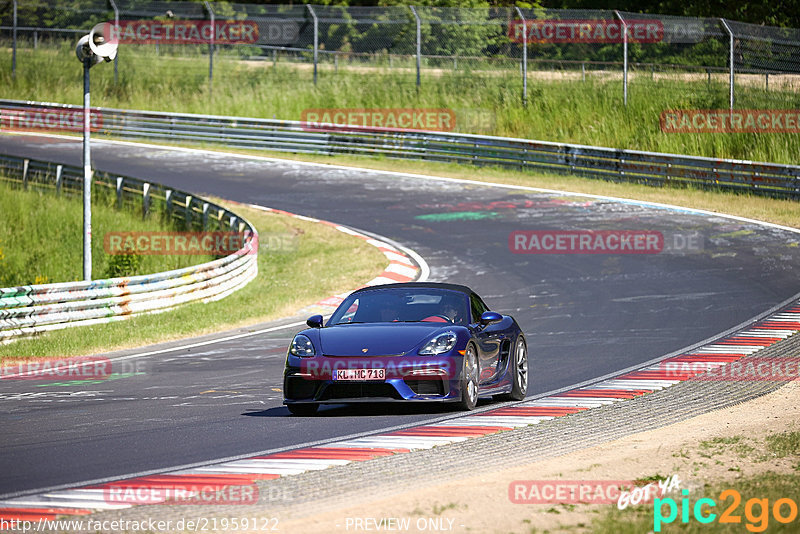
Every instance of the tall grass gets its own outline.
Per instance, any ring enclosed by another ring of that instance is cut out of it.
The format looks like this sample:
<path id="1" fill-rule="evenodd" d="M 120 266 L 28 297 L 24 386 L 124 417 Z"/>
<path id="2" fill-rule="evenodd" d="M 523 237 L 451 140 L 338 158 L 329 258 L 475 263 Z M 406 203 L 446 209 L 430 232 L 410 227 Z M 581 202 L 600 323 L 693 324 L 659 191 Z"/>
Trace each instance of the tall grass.
<path id="1" fill-rule="evenodd" d="M 385 256 L 376 248 L 357 238 L 320 224 L 273 213 L 265 212 L 215 199 L 220 204 L 248 219 L 257 229 L 261 238 L 258 259 L 258 276 L 247 285 L 221 300 L 207 303 L 196 302 L 181 306 L 167 313 L 136 316 L 127 321 L 65 329 L 0 347 L 0 360 L 51 356 L 88 354 L 214 332 L 293 315 L 301 308 L 317 302 L 321 297 L 355 289 L 376 276 L 388 264 Z M 281 246 L 270 246 L 270 237 L 279 237 Z M 61 248 L 52 248 L 45 256 L 57 255 Z M 0 199 L 9 196 L 0 191 Z"/>
<path id="2" fill-rule="evenodd" d="M 678 134 L 661 132 L 659 118 L 664 109 L 726 109 L 728 105 L 728 85 L 719 77 L 708 82 L 702 75 L 690 82 L 676 76 L 650 76 L 648 72 L 631 74 L 628 107 L 622 105 L 621 78 L 589 73 L 585 81 L 560 79 L 547 73 L 531 73 L 528 84 L 528 106 L 521 105 L 522 86 L 518 70 L 477 71 L 440 69 L 423 71 L 421 88 L 416 88 L 414 70 L 340 64 L 338 71 L 328 64 L 321 66 L 318 84 L 314 86 L 310 65 L 282 60 L 274 68 L 271 61 L 245 62 L 228 54 L 215 57 L 213 88 L 208 81 L 208 57 L 203 55 L 203 48 L 162 48 L 160 56 L 151 48 L 127 46 L 120 51 L 119 81 L 115 83 L 111 64 L 92 68 L 92 103 L 98 106 L 298 120 L 305 108 L 365 108 L 388 107 L 447 108 L 456 111 L 458 131 L 623 148 L 797 164 L 800 138 L 796 133 L 731 133 Z M 65 42 L 62 46 L 18 51 L 16 79 L 11 77 L 9 50 L 0 51 L 0 98 L 52 101 L 79 104 L 82 100 L 82 72 L 71 43 Z M 800 108 L 800 94 L 790 88 L 775 88 L 768 91 L 754 80 L 736 87 L 737 108 Z M 169 54 L 178 50 L 184 55 L 180 57 Z"/>
<path id="3" fill-rule="evenodd" d="M 57 196 L 50 190 L 21 190 L 0 178 L 0 287 L 82 280 L 83 259 L 82 202 L 79 196 Z M 107 254 L 104 248 L 104 235 L 108 232 L 151 232 L 165 230 L 177 230 L 170 223 L 158 217 L 151 217 L 145 220 L 130 210 L 115 210 L 108 196 L 95 190 L 92 207 L 92 279 L 106 278 L 115 273 L 111 269 L 115 256 Z M 141 255 L 135 272 L 125 273 L 129 275 L 153 273 L 190 266 L 214 260 L 210 255 Z"/>

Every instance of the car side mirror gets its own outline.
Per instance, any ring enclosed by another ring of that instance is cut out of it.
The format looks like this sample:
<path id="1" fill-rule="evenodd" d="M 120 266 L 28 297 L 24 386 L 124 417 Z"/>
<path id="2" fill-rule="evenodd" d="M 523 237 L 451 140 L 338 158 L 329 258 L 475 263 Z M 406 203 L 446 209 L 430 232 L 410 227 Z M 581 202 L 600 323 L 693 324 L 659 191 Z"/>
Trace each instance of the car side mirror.
<path id="1" fill-rule="evenodd" d="M 496 323 L 500 322 L 502 319 L 502 315 L 496 312 L 490 311 L 486 311 L 481 314 L 480 321 L 481 325 L 485 326 Z"/>
<path id="2" fill-rule="evenodd" d="M 323 323 L 323 316 L 318 314 L 319 315 L 314 315 L 308 318 L 306 322 L 307 325 L 312 328 L 321 328 Z"/>

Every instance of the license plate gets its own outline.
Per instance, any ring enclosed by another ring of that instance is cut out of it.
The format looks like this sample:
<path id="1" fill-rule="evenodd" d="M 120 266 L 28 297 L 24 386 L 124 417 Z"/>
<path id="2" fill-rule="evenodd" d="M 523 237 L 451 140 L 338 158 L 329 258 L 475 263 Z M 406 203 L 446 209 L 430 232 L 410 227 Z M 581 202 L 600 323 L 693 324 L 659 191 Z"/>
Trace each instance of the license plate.
<path id="1" fill-rule="evenodd" d="M 334 376 L 334 380 L 367 381 L 375 380 L 376 381 L 381 381 L 386 379 L 386 373 L 385 369 L 336 369 Z"/>

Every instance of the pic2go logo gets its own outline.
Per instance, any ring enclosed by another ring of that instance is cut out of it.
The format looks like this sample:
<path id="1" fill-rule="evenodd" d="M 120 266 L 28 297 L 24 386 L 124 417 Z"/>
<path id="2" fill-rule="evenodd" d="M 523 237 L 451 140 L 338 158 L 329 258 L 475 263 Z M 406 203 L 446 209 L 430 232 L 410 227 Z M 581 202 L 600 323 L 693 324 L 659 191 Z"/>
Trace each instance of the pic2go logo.
<path id="1" fill-rule="evenodd" d="M 716 521 L 721 524 L 742 524 L 742 517 L 736 513 L 738 508 L 742 501 L 741 494 L 735 489 L 726 489 L 719 494 L 719 501 L 732 501 L 719 516 L 710 510 L 718 505 L 715 500 L 710 498 L 700 498 L 692 506 L 688 497 L 690 491 L 684 488 L 680 506 L 681 522 L 687 524 L 690 520 L 690 509 L 695 520 L 703 524 L 708 524 Z M 744 505 L 744 513 L 746 521 L 746 529 L 751 532 L 762 532 L 768 528 L 770 515 L 779 523 L 787 524 L 796 520 L 798 516 L 798 504 L 790 498 L 781 498 L 774 501 L 771 508 L 769 499 L 750 498 Z M 654 532 L 661 532 L 662 525 L 672 523 L 677 519 L 679 508 L 675 500 L 671 498 L 655 498 L 654 503 Z M 666 506 L 666 517 L 664 514 Z"/>

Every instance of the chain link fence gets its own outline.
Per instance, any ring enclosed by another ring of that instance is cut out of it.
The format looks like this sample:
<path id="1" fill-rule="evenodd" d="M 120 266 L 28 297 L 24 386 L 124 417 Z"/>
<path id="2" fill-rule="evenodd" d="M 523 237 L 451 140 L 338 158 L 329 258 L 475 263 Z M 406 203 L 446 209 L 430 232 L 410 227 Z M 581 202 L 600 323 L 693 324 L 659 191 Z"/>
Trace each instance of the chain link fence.
<path id="1" fill-rule="evenodd" d="M 528 102 L 528 80 L 586 81 L 588 77 L 619 84 L 621 101 L 627 104 L 629 98 L 647 98 L 646 90 L 636 94 L 637 83 L 645 79 L 670 85 L 677 103 L 687 103 L 696 88 L 686 82 L 704 81 L 733 108 L 736 104 L 736 86 L 797 91 L 800 86 L 800 29 L 761 26 L 720 19 L 682 17 L 601 10 L 524 9 L 514 8 L 368 7 L 239 4 L 224 2 L 168 2 L 129 0 L 74 0 L 54 4 L 37 0 L 0 0 L 0 40 L 12 50 L 12 74 L 19 68 L 17 50 L 57 47 L 70 51 L 78 37 L 101 21 L 117 22 L 122 46 L 114 69 L 125 69 L 126 47 L 135 46 L 161 60 L 149 61 L 149 67 L 168 75 L 207 76 L 213 84 L 214 61 L 279 62 L 295 69 L 298 83 L 314 83 L 343 71 L 375 74 L 375 83 L 380 83 L 380 74 L 392 73 L 395 83 L 419 86 L 437 77 L 467 74 L 473 78 L 490 77 L 518 88 L 521 102 Z M 197 62 L 179 62 L 179 58 L 208 57 L 208 69 L 198 70 Z"/>

